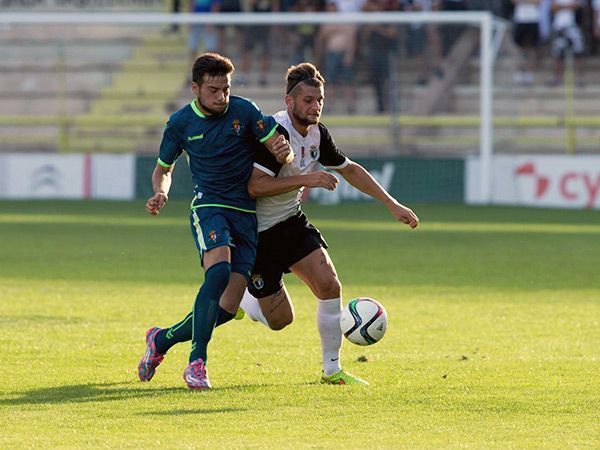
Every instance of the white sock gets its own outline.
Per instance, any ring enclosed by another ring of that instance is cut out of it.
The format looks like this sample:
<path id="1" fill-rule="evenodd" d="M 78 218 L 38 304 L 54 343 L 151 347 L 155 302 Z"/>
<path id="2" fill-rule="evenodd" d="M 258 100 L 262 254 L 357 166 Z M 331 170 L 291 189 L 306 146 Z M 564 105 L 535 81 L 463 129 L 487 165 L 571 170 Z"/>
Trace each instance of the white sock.
<path id="1" fill-rule="evenodd" d="M 246 288 L 240 304 L 240 306 L 252 321 L 258 321 L 262 323 L 269 328 L 270 327 L 261 309 L 258 299 L 251 295 Z"/>
<path id="2" fill-rule="evenodd" d="M 340 351 L 342 343 L 342 334 L 340 326 L 341 306 L 341 298 L 337 298 L 322 300 L 318 298 L 317 319 L 317 325 L 321 339 L 322 351 L 322 363 L 325 376 L 328 376 L 341 370 L 340 361 Z"/>

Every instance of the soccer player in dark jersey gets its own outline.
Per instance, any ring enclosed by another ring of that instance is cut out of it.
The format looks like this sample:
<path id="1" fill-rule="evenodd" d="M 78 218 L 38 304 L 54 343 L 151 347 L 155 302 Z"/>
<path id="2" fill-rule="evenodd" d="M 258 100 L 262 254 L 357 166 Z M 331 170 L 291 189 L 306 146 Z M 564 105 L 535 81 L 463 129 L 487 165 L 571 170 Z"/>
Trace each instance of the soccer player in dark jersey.
<path id="1" fill-rule="evenodd" d="M 289 69 L 287 74 L 286 109 L 273 116 L 284 129 L 296 156 L 291 163 L 282 166 L 263 146 L 259 146 L 255 159 L 254 168 L 248 187 L 250 194 L 257 199 L 257 210 L 259 241 L 256 260 L 248 289 L 240 305 L 251 319 L 260 321 L 272 329 L 280 330 L 293 321 L 293 306 L 282 279 L 284 273 L 292 272 L 306 284 L 317 298 L 317 326 L 321 337 L 323 370 L 321 382 L 331 384 L 368 384 L 367 382 L 343 370 L 340 364 L 342 337 L 340 326 L 341 302 L 341 285 L 334 266 L 328 254 L 326 241 L 302 212 L 300 205 L 303 187 L 335 189 L 338 179 L 330 173 L 318 170 L 319 165 L 335 170 L 356 188 L 381 202 L 395 219 L 415 229 L 420 221 L 411 209 L 399 203 L 360 165 L 347 158 L 337 147 L 327 128 L 319 122 L 324 100 L 324 79 L 312 63 L 302 63 Z"/>
<path id="2" fill-rule="evenodd" d="M 165 329 L 153 327 L 146 332 L 146 351 L 137 368 L 140 381 L 149 381 L 169 348 L 174 334 L 183 333 L 191 337 L 192 347 L 188 365 L 184 373 L 184 379 L 190 389 L 206 389 L 211 387 L 206 371 L 207 349 L 215 325 L 232 319 L 242 296 L 255 259 L 257 240 L 257 224 L 254 199 L 248 195 L 247 184 L 253 169 L 253 156 L 257 141 L 263 143 L 282 164 L 292 155 L 291 149 L 283 136 L 276 131 L 277 125 L 273 117 L 264 115 L 252 101 L 240 97 L 230 96 L 231 76 L 235 68 L 230 60 L 215 53 L 205 53 L 195 61 L 192 72 L 192 89 L 196 99 L 172 115 L 167 124 L 160 147 L 159 158 L 152 176 L 153 196 L 147 200 L 146 210 L 156 216 L 168 200 L 172 169 L 178 157 L 185 151 L 188 155 L 195 193 L 190 215 L 191 229 L 205 272 L 205 279 L 197 295 L 192 312 L 176 325 Z M 218 302 L 225 291 L 232 304 Z"/>

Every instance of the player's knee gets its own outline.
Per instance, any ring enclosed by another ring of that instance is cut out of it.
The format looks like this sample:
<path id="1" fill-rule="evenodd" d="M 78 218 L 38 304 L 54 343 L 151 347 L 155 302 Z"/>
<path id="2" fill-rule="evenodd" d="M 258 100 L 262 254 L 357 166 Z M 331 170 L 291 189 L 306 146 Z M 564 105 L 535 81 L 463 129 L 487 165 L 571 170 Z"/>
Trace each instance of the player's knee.
<path id="1" fill-rule="evenodd" d="M 227 262 L 219 262 L 208 268 L 205 275 L 205 283 L 208 282 L 213 286 L 219 291 L 223 292 L 227 286 L 229 282 L 231 275 L 231 265 Z"/>
<path id="2" fill-rule="evenodd" d="M 270 328 L 275 331 L 279 331 L 283 329 L 292 323 L 294 319 L 293 311 L 290 311 L 289 313 L 268 319 L 267 320 Z"/>
<path id="3" fill-rule="evenodd" d="M 337 277 L 331 277 L 321 282 L 317 287 L 317 297 L 321 299 L 327 299 L 336 298 L 341 296 L 341 284 Z"/>

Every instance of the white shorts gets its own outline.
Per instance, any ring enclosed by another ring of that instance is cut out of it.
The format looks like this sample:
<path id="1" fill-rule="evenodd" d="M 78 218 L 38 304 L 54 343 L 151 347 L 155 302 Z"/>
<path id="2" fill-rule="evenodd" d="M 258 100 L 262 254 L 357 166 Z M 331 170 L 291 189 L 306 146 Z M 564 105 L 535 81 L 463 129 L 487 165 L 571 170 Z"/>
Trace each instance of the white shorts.
<path id="1" fill-rule="evenodd" d="M 583 36 L 580 29 L 577 25 L 572 25 L 574 26 L 567 27 L 561 30 L 556 31 L 552 41 L 552 56 L 556 58 L 560 58 L 566 55 L 567 50 L 571 50 L 573 54 L 578 56 L 583 54 L 585 50 Z"/>

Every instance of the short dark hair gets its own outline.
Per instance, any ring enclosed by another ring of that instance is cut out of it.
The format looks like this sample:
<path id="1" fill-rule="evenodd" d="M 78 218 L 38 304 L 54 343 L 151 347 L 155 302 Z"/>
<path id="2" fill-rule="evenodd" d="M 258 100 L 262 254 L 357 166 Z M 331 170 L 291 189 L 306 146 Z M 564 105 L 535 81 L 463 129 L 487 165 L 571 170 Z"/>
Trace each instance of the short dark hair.
<path id="1" fill-rule="evenodd" d="M 229 58 L 223 56 L 217 53 L 208 52 L 201 55 L 197 58 L 193 66 L 192 73 L 192 81 L 201 85 L 205 75 L 208 75 L 212 77 L 219 76 L 225 76 L 231 74 L 235 71 L 235 67 Z"/>
<path id="2" fill-rule="evenodd" d="M 315 87 L 319 87 L 324 86 L 325 82 L 324 78 L 315 66 L 310 63 L 306 62 L 291 66 L 287 71 L 286 76 L 287 85 L 286 94 L 290 94 L 291 92 L 298 84 L 303 83 Z"/>

